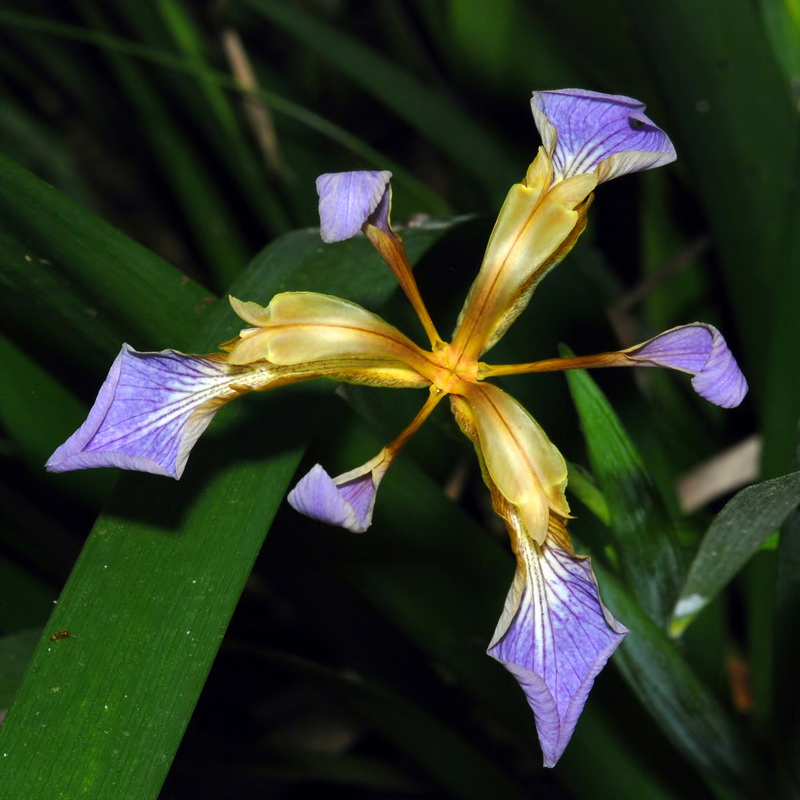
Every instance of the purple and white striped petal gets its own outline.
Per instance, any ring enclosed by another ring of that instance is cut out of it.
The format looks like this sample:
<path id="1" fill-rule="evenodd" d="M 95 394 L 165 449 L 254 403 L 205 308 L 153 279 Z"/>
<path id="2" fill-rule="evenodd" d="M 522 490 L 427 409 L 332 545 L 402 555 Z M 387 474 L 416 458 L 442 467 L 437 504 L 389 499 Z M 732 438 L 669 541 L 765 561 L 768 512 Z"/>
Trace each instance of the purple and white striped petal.
<path id="1" fill-rule="evenodd" d="M 287 497 L 289 504 L 301 514 L 328 524 L 339 526 L 356 533 L 364 533 L 370 525 L 378 487 L 392 461 L 383 450 L 378 456 L 361 467 L 332 479 L 321 465 L 317 464 L 301 479 Z"/>
<path id="2" fill-rule="evenodd" d="M 553 164 L 554 182 L 579 174 L 598 173 L 598 183 L 632 172 L 654 168 L 676 160 L 675 149 L 667 135 L 644 114 L 645 105 L 632 98 L 575 89 L 534 92 L 531 103 L 535 122 Z"/>
<path id="3" fill-rule="evenodd" d="M 125 343 L 113 364 L 83 425 L 53 453 L 46 465 L 47 471 L 58 472 L 99 467 L 114 467 L 180 478 L 192 447 L 223 403 L 241 393 L 242 388 L 232 389 L 231 383 L 241 384 L 247 381 L 246 374 L 256 374 L 252 368 L 232 367 L 219 358 L 183 354 L 172 350 L 157 352 L 138 352 Z"/>
<path id="4" fill-rule="evenodd" d="M 389 216 L 391 199 L 390 179 L 393 173 L 385 171 L 359 171 L 323 174 L 316 179 L 316 186 L 319 197 L 320 233 L 322 240 L 327 243 L 342 241 L 355 236 L 367 222 L 390 234 Z"/>
<path id="5" fill-rule="evenodd" d="M 589 561 L 566 552 L 550 538 L 542 547 L 527 539 L 519 542 L 518 568 L 504 611 L 487 653 L 503 664 L 517 679 L 534 714 L 545 766 L 553 767 L 563 753 L 571 737 L 595 678 L 628 632 L 603 606 Z"/>
<path id="6" fill-rule="evenodd" d="M 724 339 L 717 329 L 710 325 L 702 323 L 694 323 L 669 330 L 644 343 L 623 351 L 627 358 L 643 366 L 657 366 L 673 368 L 693 375 L 692 386 L 698 394 L 713 403 L 724 408 L 732 408 L 740 405 L 748 390 L 748 384 Z"/>

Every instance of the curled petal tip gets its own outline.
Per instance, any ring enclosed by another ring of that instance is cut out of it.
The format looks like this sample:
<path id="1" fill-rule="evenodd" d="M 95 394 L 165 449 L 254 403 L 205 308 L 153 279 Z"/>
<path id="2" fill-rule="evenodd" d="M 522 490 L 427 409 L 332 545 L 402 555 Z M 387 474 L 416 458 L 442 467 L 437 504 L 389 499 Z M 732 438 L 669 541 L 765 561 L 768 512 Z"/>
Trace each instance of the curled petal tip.
<path id="1" fill-rule="evenodd" d="M 123 345 L 83 425 L 55 451 L 46 464 L 47 471 L 58 472 L 99 467 L 114 467 L 180 478 L 191 449 L 224 400 L 237 395 L 230 387 L 232 378 L 226 363 L 211 358 L 186 355 L 171 350 L 143 353 Z"/>
<path id="2" fill-rule="evenodd" d="M 654 168 L 676 160 L 675 149 L 667 135 L 644 114 L 645 105 L 632 98 L 576 89 L 534 92 L 531 103 L 535 121 L 546 149 L 553 162 L 554 180 L 562 180 L 573 175 L 597 172 L 599 183 L 632 172 Z"/>
<path id="3" fill-rule="evenodd" d="M 298 512 L 308 517 L 358 533 L 364 533 L 370 525 L 378 486 L 389 464 L 381 455 L 362 467 L 332 479 L 321 465 L 317 464 L 301 479 L 287 497 L 289 504 Z"/>
<path id="4" fill-rule="evenodd" d="M 553 767 L 563 753 L 572 735 L 595 678 L 629 631 L 614 619 L 602 603 L 588 559 L 572 556 L 549 540 L 542 548 L 529 541 L 520 543 L 520 556 L 517 575 L 506 603 L 506 609 L 488 651 L 489 655 L 502 663 L 517 679 L 534 714 L 545 766 Z"/>
<path id="5" fill-rule="evenodd" d="M 359 171 L 323 174 L 317 178 L 316 185 L 319 198 L 320 230 L 321 238 L 327 243 L 342 241 L 355 236 L 367 221 L 389 233 L 390 189 L 391 172 L 385 171 Z"/>
<path id="6" fill-rule="evenodd" d="M 625 352 L 629 358 L 645 365 L 668 367 L 686 372 L 693 375 L 692 384 L 697 393 L 714 404 L 724 408 L 733 408 L 741 403 L 748 391 L 748 384 L 721 334 L 712 326 L 700 322 L 671 329 L 644 343 Z"/>

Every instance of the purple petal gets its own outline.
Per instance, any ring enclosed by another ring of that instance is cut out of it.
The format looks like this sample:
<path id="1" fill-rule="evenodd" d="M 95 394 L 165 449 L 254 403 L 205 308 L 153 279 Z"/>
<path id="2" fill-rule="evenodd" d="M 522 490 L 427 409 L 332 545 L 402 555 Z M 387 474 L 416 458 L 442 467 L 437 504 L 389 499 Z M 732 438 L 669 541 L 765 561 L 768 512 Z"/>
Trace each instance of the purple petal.
<path id="1" fill-rule="evenodd" d="M 562 180 L 573 175 L 598 172 L 598 183 L 627 173 L 657 167 L 675 160 L 676 154 L 673 146 L 667 135 L 644 114 L 645 105 L 632 98 L 574 89 L 534 92 L 531 103 L 535 121 L 546 149 L 552 158 L 555 180 Z"/>
<path id="2" fill-rule="evenodd" d="M 381 480 L 391 462 L 382 454 L 359 468 L 332 479 L 320 465 L 316 465 L 303 477 L 289 494 L 287 500 L 296 511 L 317 520 L 342 527 L 356 533 L 362 533 L 370 526 L 377 490 Z"/>
<path id="3" fill-rule="evenodd" d="M 602 604 L 589 561 L 569 554 L 550 540 L 541 547 L 528 540 L 520 543 L 521 552 L 516 576 L 488 653 L 503 664 L 518 680 L 534 713 L 545 766 L 553 767 L 563 753 L 571 737 L 595 678 L 627 633 L 627 629 L 616 621 Z"/>
<path id="4" fill-rule="evenodd" d="M 724 408 L 732 408 L 740 405 L 748 390 L 747 382 L 721 334 L 712 326 L 700 322 L 677 327 L 665 332 L 643 344 L 625 351 L 627 357 L 645 366 L 662 366 L 680 370 L 694 375 L 692 385 L 696 392 L 709 401 Z"/>
<path id="5" fill-rule="evenodd" d="M 391 171 L 356 171 L 349 172 L 323 174 L 317 178 L 316 185 L 319 196 L 319 211 L 321 227 L 321 238 L 327 243 L 342 241 L 355 236 L 367 221 L 389 233 L 390 185 Z"/>
<path id="6" fill-rule="evenodd" d="M 172 350 L 157 352 L 138 352 L 126 344 L 116 358 L 84 424 L 52 454 L 46 465 L 49 471 L 56 472 L 99 467 L 115 467 L 180 478 L 191 449 L 224 400 L 231 399 L 238 393 L 229 386 L 241 370 L 230 367 L 222 361 L 206 357 L 182 354 Z"/>

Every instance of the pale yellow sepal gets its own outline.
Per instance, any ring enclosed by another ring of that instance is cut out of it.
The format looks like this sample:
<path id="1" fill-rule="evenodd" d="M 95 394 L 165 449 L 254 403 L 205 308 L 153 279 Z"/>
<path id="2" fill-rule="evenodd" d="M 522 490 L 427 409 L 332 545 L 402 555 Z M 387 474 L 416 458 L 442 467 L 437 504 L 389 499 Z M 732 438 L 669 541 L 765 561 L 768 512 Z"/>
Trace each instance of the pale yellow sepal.
<path id="1" fill-rule="evenodd" d="M 496 508 L 512 528 L 522 527 L 516 533 L 524 533 L 540 545 L 546 540 L 551 511 L 563 517 L 569 517 L 569 508 L 564 494 L 567 481 L 566 462 L 538 424 L 516 400 L 492 384 L 473 384 L 464 396 L 454 400 L 459 422 L 475 443 L 484 466 L 490 488 L 494 487 L 511 508 Z"/>
<path id="2" fill-rule="evenodd" d="M 547 272 L 566 255 L 585 224 L 585 201 L 597 184 L 597 175 L 575 175 L 548 188 L 551 175 L 550 161 L 541 148 L 540 153 L 529 169 L 526 183 L 513 186 L 501 210 L 488 244 L 481 269 L 470 291 L 454 334 L 454 343 L 471 357 L 478 358 L 498 340 L 527 304 L 536 285 Z"/>
<path id="3" fill-rule="evenodd" d="M 419 359 L 420 349 L 399 331 L 376 315 L 351 302 L 339 298 L 312 292 L 291 292 L 276 295 L 267 307 L 230 298 L 234 311 L 253 327 L 241 330 L 239 338 L 227 344 L 229 364 L 245 364 L 263 360 L 280 365 L 291 365 L 333 359 L 337 360 L 366 358 L 377 361 L 388 360 L 394 370 L 398 362 L 405 363 Z"/>

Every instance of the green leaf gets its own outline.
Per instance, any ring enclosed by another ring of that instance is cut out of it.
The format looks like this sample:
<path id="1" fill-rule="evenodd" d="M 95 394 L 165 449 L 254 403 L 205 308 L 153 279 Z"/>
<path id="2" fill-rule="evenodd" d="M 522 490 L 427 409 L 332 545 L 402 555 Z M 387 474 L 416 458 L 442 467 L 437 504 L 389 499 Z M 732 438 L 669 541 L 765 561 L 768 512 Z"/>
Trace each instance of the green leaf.
<path id="1" fill-rule="evenodd" d="M 6 710 L 10 706 L 28 664 L 36 646 L 41 637 L 41 630 L 26 630 L 0 639 L 0 711 Z"/>
<path id="2" fill-rule="evenodd" d="M 167 341 L 174 347 L 185 349 L 202 322 L 202 313 L 213 299 L 208 292 L 147 249 L 139 245 L 15 163 L 0 154 L 0 321 L 0 327 L 26 348 L 45 349 L 53 356 L 101 370 L 126 339 L 140 349 L 155 348 Z"/>
<path id="3" fill-rule="evenodd" d="M 585 370 L 570 370 L 566 375 L 586 441 L 593 474 L 605 499 L 626 583 L 648 616 L 659 625 L 665 624 L 674 603 L 675 587 L 682 583 L 683 571 L 677 538 L 666 508 L 635 447 L 604 395 Z M 568 348 L 562 348 L 562 353 L 569 354 Z"/>
<path id="4" fill-rule="evenodd" d="M 786 797 L 800 798 L 800 714 L 800 688 L 797 677 L 800 672 L 800 640 L 797 635 L 797 622 L 800 617 L 800 512 L 796 511 L 789 516 L 781 532 L 777 561 L 774 648 L 774 707 L 775 711 L 774 744 L 778 757 L 780 777 L 786 789 Z"/>
<path id="5" fill-rule="evenodd" d="M 761 546 L 769 535 L 782 525 L 791 512 L 800 504 L 800 471 L 742 489 L 730 500 L 711 524 L 700 545 L 674 608 L 670 625 L 670 634 L 675 637 L 680 636 L 697 615 L 735 576 L 749 559 Z"/>
<path id="6" fill-rule="evenodd" d="M 742 797 L 764 795 L 764 785 L 756 763 L 737 726 L 698 678 L 670 640 L 649 620 L 616 579 L 601 564 L 594 562 L 604 601 L 610 609 L 631 631 L 615 654 L 613 662 L 672 743 L 711 783 L 720 782 Z"/>
<path id="7" fill-rule="evenodd" d="M 608 505 L 602 492 L 588 473 L 578 465 L 568 462 L 568 488 L 603 524 L 608 526 L 612 520 Z"/>
<path id="8" fill-rule="evenodd" d="M 103 515 L 98 519 L 47 628 L 72 632 L 73 638 L 41 642 L 0 735 L 6 785 L 26 786 L 26 798 L 51 798 L 54 784 L 64 796 L 156 797 L 240 594 L 308 436 L 320 393 L 310 386 L 240 401 L 223 411 L 194 454 L 183 480 L 177 484 L 154 476 L 124 475 Z M 364 239 L 354 242 L 344 265 L 335 249 L 320 248 L 317 232 L 294 233 L 292 247 L 275 244 L 282 256 L 276 259 L 267 253 L 230 288 L 243 298 L 268 296 L 290 282 L 293 270 L 328 268 L 328 289 L 350 282 L 354 275 L 373 300 L 385 299 L 395 284 L 388 276 L 371 281 L 365 275 L 380 268 L 380 260 Z M 237 322 L 227 303 L 217 303 L 205 314 L 206 327 L 193 335 L 192 349 L 206 351 L 235 332 Z M 168 333 L 196 314 L 191 304 L 173 309 L 173 319 L 138 320 L 149 338 L 170 346 Z M 408 250 L 418 254 L 447 228 L 441 226 L 407 232 Z M 86 215 L 69 233 L 74 248 L 99 226 Z M 117 283 L 115 314 L 130 299 L 122 281 Z M 135 258 L 124 273 L 134 290 L 139 279 Z M 267 429 L 263 440 L 252 433 Z"/>
<path id="9" fill-rule="evenodd" d="M 759 5 L 765 28 L 775 55 L 782 67 L 794 91 L 796 97 L 798 96 L 800 77 L 800 4 L 795 0 L 760 0 Z"/>

